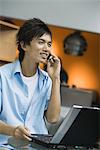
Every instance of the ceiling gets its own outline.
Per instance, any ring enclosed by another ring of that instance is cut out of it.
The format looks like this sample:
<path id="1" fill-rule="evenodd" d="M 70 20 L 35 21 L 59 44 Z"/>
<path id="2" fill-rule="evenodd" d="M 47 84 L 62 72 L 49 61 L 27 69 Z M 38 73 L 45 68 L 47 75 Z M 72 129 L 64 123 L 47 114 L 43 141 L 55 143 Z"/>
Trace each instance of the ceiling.
<path id="1" fill-rule="evenodd" d="M 100 33 L 100 0 L 0 0 L 0 15 L 3 16 L 11 17 L 21 19 L 27 19 L 35 17 L 39 18 L 51 25 L 55 25 L 57 26 L 70 28 L 97 33 Z"/>

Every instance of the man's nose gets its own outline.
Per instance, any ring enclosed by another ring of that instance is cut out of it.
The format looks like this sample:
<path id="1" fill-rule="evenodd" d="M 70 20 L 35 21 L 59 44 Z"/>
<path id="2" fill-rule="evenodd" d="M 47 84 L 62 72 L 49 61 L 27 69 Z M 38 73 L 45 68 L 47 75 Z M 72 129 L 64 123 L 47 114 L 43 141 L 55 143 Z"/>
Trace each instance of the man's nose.
<path id="1" fill-rule="evenodd" d="M 51 47 L 48 46 L 48 44 L 44 44 L 44 51 L 48 53 L 52 52 L 51 51 Z"/>

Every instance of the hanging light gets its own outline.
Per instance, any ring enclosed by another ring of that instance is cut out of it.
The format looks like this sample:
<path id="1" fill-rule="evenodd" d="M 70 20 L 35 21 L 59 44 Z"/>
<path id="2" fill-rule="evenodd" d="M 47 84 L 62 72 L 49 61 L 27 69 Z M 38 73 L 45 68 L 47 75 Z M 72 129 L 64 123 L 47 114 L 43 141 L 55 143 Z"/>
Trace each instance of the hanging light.
<path id="1" fill-rule="evenodd" d="M 66 37 L 65 36 L 64 43 L 64 52 L 67 54 L 78 56 L 82 56 L 86 50 L 87 46 L 87 42 L 83 36 L 82 36 L 80 31 L 75 31 L 75 32 L 71 34 Z"/>

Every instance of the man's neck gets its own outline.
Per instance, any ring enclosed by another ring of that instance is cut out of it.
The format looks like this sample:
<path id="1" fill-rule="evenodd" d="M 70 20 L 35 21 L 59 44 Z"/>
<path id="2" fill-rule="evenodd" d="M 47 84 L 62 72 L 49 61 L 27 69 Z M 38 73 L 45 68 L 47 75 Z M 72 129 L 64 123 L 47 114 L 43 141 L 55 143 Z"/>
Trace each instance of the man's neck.
<path id="1" fill-rule="evenodd" d="M 38 65 L 34 63 L 30 63 L 25 60 L 24 59 L 21 63 L 21 67 L 23 75 L 27 77 L 30 77 L 34 75 L 37 71 L 37 69 Z"/>

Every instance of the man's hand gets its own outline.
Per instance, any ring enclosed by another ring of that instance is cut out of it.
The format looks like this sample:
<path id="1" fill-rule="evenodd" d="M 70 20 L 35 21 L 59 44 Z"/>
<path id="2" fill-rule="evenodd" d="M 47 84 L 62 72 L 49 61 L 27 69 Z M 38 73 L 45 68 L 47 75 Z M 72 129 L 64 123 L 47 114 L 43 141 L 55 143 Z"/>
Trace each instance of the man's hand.
<path id="1" fill-rule="evenodd" d="M 53 54 L 53 56 L 52 54 L 48 60 L 47 65 L 47 71 L 52 80 L 58 78 L 60 79 L 60 71 L 61 65 L 60 64 L 60 60 L 57 56 Z"/>
<path id="2" fill-rule="evenodd" d="M 31 141 L 31 137 L 30 139 L 31 135 L 29 131 L 26 127 L 22 126 L 17 126 L 14 131 L 14 136 L 17 138 L 25 139 L 29 141 Z"/>

